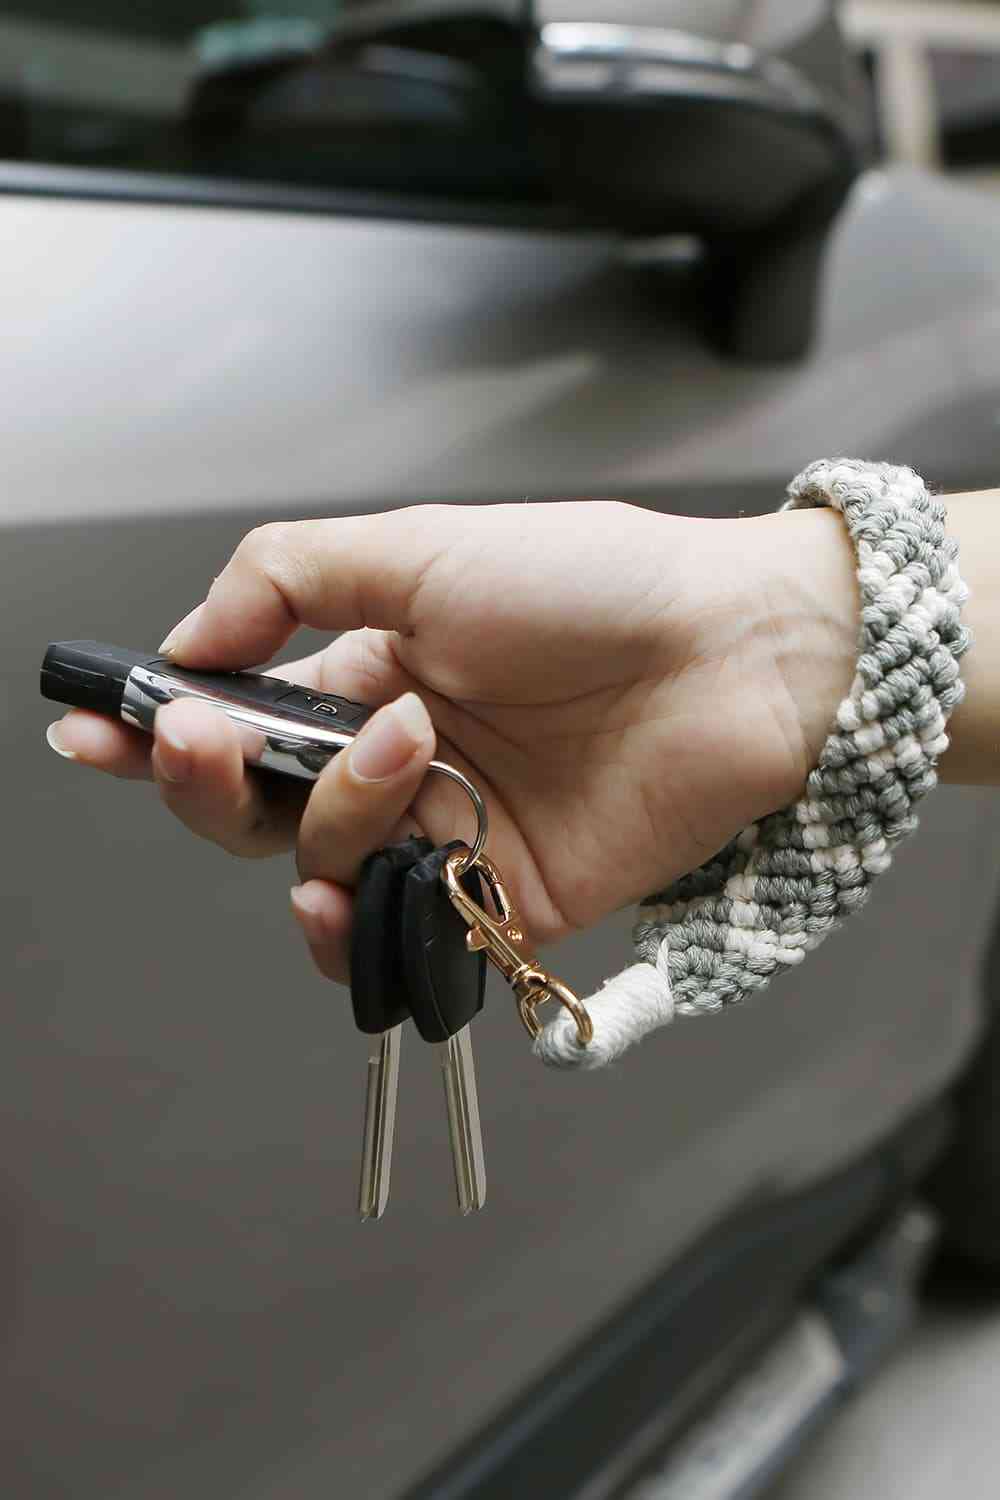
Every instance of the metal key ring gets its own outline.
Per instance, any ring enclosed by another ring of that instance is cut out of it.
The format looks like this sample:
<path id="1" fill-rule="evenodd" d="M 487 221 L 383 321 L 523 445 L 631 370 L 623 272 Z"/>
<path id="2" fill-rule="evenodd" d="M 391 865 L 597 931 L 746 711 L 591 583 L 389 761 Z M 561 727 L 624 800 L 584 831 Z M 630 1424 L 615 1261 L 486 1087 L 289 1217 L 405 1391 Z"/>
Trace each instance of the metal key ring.
<path id="1" fill-rule="evenodd" d="M 463 871 L 476 863 L 485 846 L 488 834 L 488 813 L 482 796 L 470 780 L 456 768 L 444 762 L 433 760 L 429 763 L 429 769 L 444 775 L 462 788 L 472 803 L 477 821 L 477 830 L 468 855 L 462 862 Z"/>

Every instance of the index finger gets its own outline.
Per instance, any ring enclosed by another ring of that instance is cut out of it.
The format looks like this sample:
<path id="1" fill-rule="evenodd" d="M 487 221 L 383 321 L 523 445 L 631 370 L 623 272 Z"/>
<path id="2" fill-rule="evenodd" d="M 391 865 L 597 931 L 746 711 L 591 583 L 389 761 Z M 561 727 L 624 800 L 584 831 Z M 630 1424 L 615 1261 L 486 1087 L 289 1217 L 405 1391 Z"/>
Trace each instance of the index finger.
<path id="1" fill-rule="evenodd" d="M 266 661 L 301 624 L 331 631 L 368 626 L 391 630 L 404 629 L 414 598 L 435 559 L 444 549 L 449 530 L 440 523 L 444 507 L 421 507 L 369 516 L 268 524 L 248 533 L 210 589 L 207 598 L 170 633 L 159 649 L 185 665 L 232 670 Z"/>

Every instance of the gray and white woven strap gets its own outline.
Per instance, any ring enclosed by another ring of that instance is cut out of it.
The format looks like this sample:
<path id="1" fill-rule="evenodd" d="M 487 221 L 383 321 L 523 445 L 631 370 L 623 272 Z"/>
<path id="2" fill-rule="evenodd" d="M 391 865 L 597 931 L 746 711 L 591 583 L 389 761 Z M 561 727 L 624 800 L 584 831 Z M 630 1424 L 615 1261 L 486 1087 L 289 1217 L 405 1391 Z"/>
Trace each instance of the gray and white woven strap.
<path id="1" fill-rule="evenodd" d="M 795 967 L 845 917 L 865 904 L 873 877 L 887 870 L 894 846 L 918 826 L 913 807 L 937 784 L 936 761 L 947 746 L 946 720 L 963 695 L 958 662 L 971 640 L 960 614 L 968 593 L 957 571 L 957 543 L 946 535 L 946 509 L 910 468 L 842 459 L 814 462 L 791 483 L 785 508 L 832 506 L 842 513 L 857 550 L 861 605 L 860 652 L 853 684 L 799 801 L 749 826 L 707 863 L 642 903 L 634 933 L 637 961 L 586 1001 L 594 1023 L 594 1039 L 586 1049 L 579 1046 L 571 1017 L 560 1011 L 534 1045 L 543 1062 L 562 1067 L 601 1067 L 675 1016 L 714 1013 L 764 987 L 773 976 Z"/>

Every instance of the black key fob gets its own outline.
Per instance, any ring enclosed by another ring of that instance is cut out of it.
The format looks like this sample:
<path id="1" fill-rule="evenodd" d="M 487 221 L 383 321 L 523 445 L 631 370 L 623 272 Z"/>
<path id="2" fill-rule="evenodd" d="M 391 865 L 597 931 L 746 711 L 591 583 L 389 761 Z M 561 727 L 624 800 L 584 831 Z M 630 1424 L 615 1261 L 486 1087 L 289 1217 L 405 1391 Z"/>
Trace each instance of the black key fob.
<path id="1" fill-rule="evenodd" d="M 427 1042 L 442 1042 L 455 1035 L 484 1008 L 486 965 L 485 955 L 470 953 L 465 942 L 469 928 L 452 905 L 440 874 L 446 858 L 455 850 L 468 848 L 462 841 L 454 841 L 423 856 L 403 877 L 402 920 L 402 950 L 411 1014 L 420 1036 Z M 462 877 L 463 886 L 474 901 L 482 902 L 482 882 L 475 868 Z"/>
<path id="2" fill-rule="evenodd" d="M 410 1016 L 409 983 L 402 942 L 403 886 L 408 872 L 434 850 L 429 839 L 414 837 L 375 852 L 364 861 L 356 890 L 350 954 L 351 999 L 356 1024 L 363 1033 L 380 1034 L 400 1024 Z"/>

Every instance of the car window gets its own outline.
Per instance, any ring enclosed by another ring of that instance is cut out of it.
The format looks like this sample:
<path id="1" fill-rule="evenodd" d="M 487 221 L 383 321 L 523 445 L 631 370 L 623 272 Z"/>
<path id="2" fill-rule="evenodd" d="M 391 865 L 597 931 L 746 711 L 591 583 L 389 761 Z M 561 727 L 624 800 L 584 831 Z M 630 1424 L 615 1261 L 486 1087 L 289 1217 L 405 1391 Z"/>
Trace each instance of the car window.
<path id="1" fill-rule="evenodd" d="M 546 195 L 524 89 L 523 36 L 514 13 L 413 0 L 172 0 L 29 0 L 0 14 L 0 155 L 4 160 L 265 184 L 483 200 L 543 201 Z"/>
<path id="2" fill-rule="evenodd" d="M 1000 166 L 1000 32 L 999 28 L 993 46 L 979 50 L 937 47 L 928 48 L 928 61 L 936 98 L 943 162 L 948 167 L 986 167 L 995 170 Z"/>

